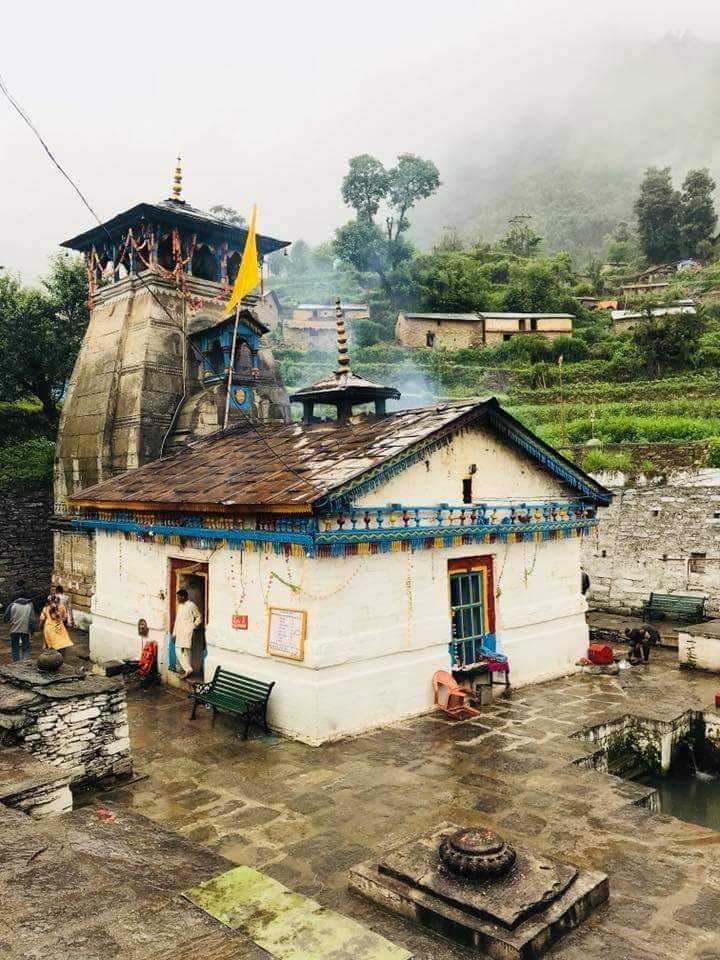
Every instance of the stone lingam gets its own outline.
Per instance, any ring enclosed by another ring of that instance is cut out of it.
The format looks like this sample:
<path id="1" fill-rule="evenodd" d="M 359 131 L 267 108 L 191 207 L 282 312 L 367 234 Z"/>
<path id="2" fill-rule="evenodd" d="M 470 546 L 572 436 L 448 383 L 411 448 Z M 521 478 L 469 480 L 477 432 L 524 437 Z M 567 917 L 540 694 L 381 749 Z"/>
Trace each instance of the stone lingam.
<path id="1" fill-rule="evenodd" d="M 350 887 L 370 899 L 457 942 L 499 960 L 535 960 L 562 935 L 578 926 L 595 907 L 609 898 L 608 876 L 594 871 L 583 871 L 515 847 L 483 827 L 462 828 L 445 822 L 429 834 L 390 850 L 380 862 L 370 861 L 354 867 L 350 873 Z"/>

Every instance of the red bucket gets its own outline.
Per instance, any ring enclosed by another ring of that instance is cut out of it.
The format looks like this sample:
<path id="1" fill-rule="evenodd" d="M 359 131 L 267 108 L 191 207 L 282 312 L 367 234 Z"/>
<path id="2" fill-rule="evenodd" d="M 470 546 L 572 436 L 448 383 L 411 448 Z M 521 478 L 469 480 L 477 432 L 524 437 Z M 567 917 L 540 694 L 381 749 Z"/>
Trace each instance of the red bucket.
<path id="1" fill-rule="evenodd" d="M 591 643 L 588 650 L 588 658 L 594 665 L 607 665 L 613 663 L 613 651 L 608 645 L 600 643 Z"/>

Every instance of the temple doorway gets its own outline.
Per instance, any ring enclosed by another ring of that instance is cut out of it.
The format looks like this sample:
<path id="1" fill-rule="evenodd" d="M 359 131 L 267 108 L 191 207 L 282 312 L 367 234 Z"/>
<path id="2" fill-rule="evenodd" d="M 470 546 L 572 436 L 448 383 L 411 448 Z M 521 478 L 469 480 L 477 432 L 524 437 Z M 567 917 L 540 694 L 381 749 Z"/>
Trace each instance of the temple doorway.
<path id="1" fill-rule="evenodd" d="M 189 599 L 197 605 L 202 617 L 202 624 L 194 631 L 191 652 L 192 680 L 202 680 L 204 676 L 204 662 L 206 651 L 205 627 L 209 618 L 209 572 L 207 563 L 176 559 L 171 559 L 171 570 L 169 599 L 170 607 L 170 624 L 174 626 L 176 611 L 176 592 L 181 589 L 187 590 Z"/>

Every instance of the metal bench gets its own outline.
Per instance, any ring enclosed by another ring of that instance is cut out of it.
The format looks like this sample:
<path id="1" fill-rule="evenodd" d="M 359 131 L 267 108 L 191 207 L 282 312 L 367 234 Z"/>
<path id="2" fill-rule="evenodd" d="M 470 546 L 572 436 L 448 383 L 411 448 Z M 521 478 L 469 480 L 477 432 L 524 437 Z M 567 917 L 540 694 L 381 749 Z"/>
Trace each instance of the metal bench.
<path id="1" fill-rule="evenodd" d="M 192 696 L 194 701 L 190 720 L 194 719 L 198 703 L 213 709 L 213 720 L 219 710 L 241 717 L 245 720 L 244 739 L 247 739 L 250 723 L 254 720 L 262 722 L 265 730 L 269 732 L 266 715 L 268 701 L 274 682 L 268 684 L 245 676 L 236 674 L 218 665 L 215 670 L 212 680 L 208 683 L 196 684 Z"/>
<path id="2" fill-rule="evenodd" d="M 643 615 L 651 619 L 663 619 L 668 616 L 674 619 L 688 621 L 701 621 L 704 617 L 705 597 L 687 594 L 666 594 L 651 592 L 649 599 L 643 602 Z"/>

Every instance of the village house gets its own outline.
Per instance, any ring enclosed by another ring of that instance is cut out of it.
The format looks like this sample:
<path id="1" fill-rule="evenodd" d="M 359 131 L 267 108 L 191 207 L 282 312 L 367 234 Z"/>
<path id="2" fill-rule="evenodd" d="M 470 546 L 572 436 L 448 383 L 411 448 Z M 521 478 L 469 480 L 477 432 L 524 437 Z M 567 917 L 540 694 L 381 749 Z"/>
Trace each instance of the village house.
<path id="1" fill-rule="evenodd" d="M 161 674 L 173 683 L 171 632 L 177 588 L 185 587 L 200 608 L 205 628 L 197 632 L 192 660 L 198 678 L 210 678 L 217 665 L 274 684 L 268 717 L 276 730 L 316 744 L 431 709 L 431 679 L 436 670 L 452 670 L 471 687 L 488 673 L 488 657 L 507 656 L 514 685 L 571 673 L 587 648 L 586 603 L 580 592 L 580 540 L 597 525 L 597 509 L 611 499 L 604 488 L 524 428 L 493 400 L 463 401 L 387 413 L 385 404 L 400 397 L 396 389 L 371 383 L 350 370 L 342 309 L 337 309 L 338 366 L 333 373 L 290 397 L 303 407 L 303 422 L 247 421 L 189 443 L 171 455 L 96 484 L 67 498 L 67 525 L 94 536 L 96 575 L 90 632 L 91 658 L 97 660 L 138 656 L 137 621 L 143 617 L 159 646 Z M 336 411 L 333 419 L 317 419 L 318 407 Z"/>
<path id="2" fill-rule="evenodd" d="M 396 321 L 395 340 L 398 345 L 409 347 L 434 347 L 453 350 L 461 348 L 491 346 L 509 340 L 514 336 L 532 333 L 551 339 L 572 334 L 573 315 L 568 314 L 500 312 L 456 313 L 420 313 L 400 312 Z"/>
<path id="3" fill-rule="evenodd" d="M 276 331 L 281 327 L 282 311 L 282 307 L 279 298 L 273 289 L 266 292 L 258 298 L 253 308 L 258 320 L 270 331 Z"/>
<path id="4" fill-rule="evenodd" d="M 629 309 L 617 309 L 611 311 L 612 325 L 612 330 L 617 333 L 633 329 L 638 323 L 648 319 L 649 314 L 655 317 L 662 317 L 674 315 L 696 315 L 696 308 L 692 299 L 684 299 L 665 304 L 659 304 L 647 310 Z"/>
<path id="5" fill-rule="evenodd" d="M 484 312 L 479 315 L 483 322 L 484 342 L 486 346 L 492 346 L 511 339 L 515 336 L 526 334 L 535 334 L 551 340 L 561 336 L 571 336 L 574 318 L 572 314 L 558 313 L 516 313 L 510 312 L 492 313 Z"/>
<path id="6" fill-rule="evenodd" d="M 333 350 L 335 343 L 335 304 L 311 304 L 300 304 L 293 309 L 291 317 L 283 322 L 283 344 L 305 350 L 315 348 L 326 350 Z M 369 308 L 367 303 L 343 302 L 342 307 L 347 322 L 349 339 L 352 340 L 352 326 L 354 320 L 369 319 Z"/>

